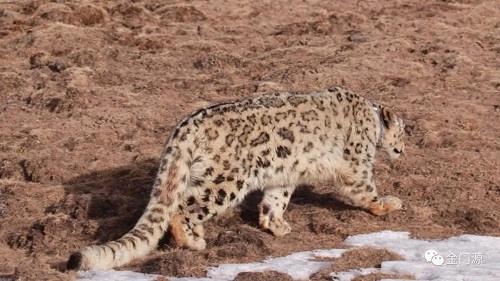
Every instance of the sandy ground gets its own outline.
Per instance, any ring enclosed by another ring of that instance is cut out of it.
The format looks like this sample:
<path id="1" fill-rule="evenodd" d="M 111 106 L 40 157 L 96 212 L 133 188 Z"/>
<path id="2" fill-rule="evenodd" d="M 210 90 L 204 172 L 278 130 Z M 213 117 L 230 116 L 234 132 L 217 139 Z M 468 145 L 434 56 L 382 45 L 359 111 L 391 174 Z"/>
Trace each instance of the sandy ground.
<path id="1" fill-rule="evenodd" d="M 207 103 L 253 95 L 277 89 L 307 90 L 341 84 L 373 100 L 392 106 L 407 122 L 407 157 L 392 163 L 380 156 L 376 169 L 379 192 L 404 199 L 405 209 L 383 217 L 376 217 L 348 205 L 327 186 L 301 187 L 295 194 L 286 216 L 294 230 L 287 237 L 277 238 L 258 229 L 255 209 L 260 194 L 254 195 L 238 209 L 207 224 L 208 249 L 200 252 L 177 249 L 165 242 L 152 254 L 125 267 L 130 270 L 174 276 L 203 276 L 205 266 L 221 263 L 258 261 L 269 255 L 276 256 L 296 251 L 342 246 L 342 240 L 349 235 L 389 229 L 410 231 L 418 238 L 441 238 L 465 233 L 500 236 L 500 2 L 484 0 L 430 1 L 407 0 L 393 1 L 320 1 L 314 0 L 170 1 L 148 0 L 123 1 L 5 0 L 0 2 L 0 277 L 12 277 L 21 280 L 66 280 L 77 275 L 63 272 L 68 254 L 84 245 L 117 238 L 132 228 L 145 206 L 163 145 L 176 122 L 191 111 Z M 392 254 L 371 250 L 355 252 L 345 258 L 356 262 L 338 261 L 339 268 L 375 265 Z M 284 279 L 288 278 L 272 272 L 258 278 Z M 237 280 L 255 279 L 250 273 Z M 326 279 L 326 275 L 316 274 L 313 279 Z"/>

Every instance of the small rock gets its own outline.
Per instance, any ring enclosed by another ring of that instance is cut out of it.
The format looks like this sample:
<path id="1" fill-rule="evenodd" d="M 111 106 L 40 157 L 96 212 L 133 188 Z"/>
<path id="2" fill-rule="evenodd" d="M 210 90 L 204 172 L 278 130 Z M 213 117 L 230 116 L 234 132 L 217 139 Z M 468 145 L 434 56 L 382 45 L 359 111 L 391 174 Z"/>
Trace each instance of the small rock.
<path id="1" fill-rule="evenodd" d="M 347 39 L 352 42 L 366 42 L 367 40 L 365 36 L 363 34 L 359 32 L 356 32 L 350 35 L 349 35 Z"/>

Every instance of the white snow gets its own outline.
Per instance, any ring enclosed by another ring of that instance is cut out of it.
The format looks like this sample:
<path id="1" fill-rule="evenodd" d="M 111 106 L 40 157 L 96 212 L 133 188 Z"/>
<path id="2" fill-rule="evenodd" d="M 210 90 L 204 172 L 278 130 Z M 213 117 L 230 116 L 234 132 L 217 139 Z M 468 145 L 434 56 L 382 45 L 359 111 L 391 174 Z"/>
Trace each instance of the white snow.
<path id="1" fill-rule="evenodd" d="M 111 270 L 107 271 L 80 271 L 78 280 L 93 281 L 115 281 L 113 280 L 120 281 L 132 281 L 130 280 L 139 281 L 152 281 L 157 279 L 158 275 L 146 274 L 128 271 L 118 271 Z"/>
<path id="2" fill-rule="evenodd" d="M 383 262 L 381 268 L 384 271 L 390 271 L 405 274 L 413 274 L 419 280 L 479 280 L 483 281 L 496 280 L 500 280 L 500 237 L 496 237 L 469 235 L 464 235 L 442 240 L 424 240 L 412 239 L 409 232 L 400 232 L 385 231 L 377 233 L 366 234 L 348 237 L 344 242 L 354 246 L 370 246 L 380 248 L 385 248 L 397 253 L 404 257 L 405 261 L 391 261 Z M 441 257 L 442 264 L 438 261 L 428 258 L 431 261 L 427 262 L 425 255 L 427 251 L 434 252 L 436 257 Z"/>
<path id="3" fill-rule="evenodd" d="M 353 248 L 367 246 L 379 248 L 384 248 L 399 254 L 406 260 L 402 261 L 389 261 L 383 262 L 380 269 L 370 268 L 363 268 L 351 270 L 344 272 L 336 272 L 331 274 L 333 280 L 348 281 L 357 276 L 369 274 L 375 272 L 409 274 L 413 275 L 419 280 L 477 280 L 486 281 L 500 280 L 500 237 L 465 235 L 439 240 L 422 240 L 410 238 L 410 233 L 404 232 L 383 231 L 375 233 L 352 236 L 346 239 L 345 243 Z M 323 262 L 311 261 L 318 257 L 326 257 L 339 258 L 347 249 L 333 249 L 329 250 L 319 250 L 295 253 L 284 257 L 270 258 L 262 262 L 242 264 L 222 264 L 216 267 L 207 267 L 207 278 L 168 278 L 174 281 L 222 281 L 233 280 L 238 273 L 251 271 L 256 272 L 271 270 L 279 271 L 288 274 L 297 280 L 307 280 L 311 274 L 329 266 L 331 262 Z M 129 281 L 133 280 L 146 281 L 154 280 L 159 276 L 125 271 L 92 271 L 88 272 L 80 272 L 81 280 L 94 281 L 103 281 L 110 280 Z"/>
<path id="4" fill-rule="evenodd" d="M 294 279 L 299 280 L 307 280 L 310 275 L 322 269 L 330 266 L 331 262 L 322 262 L 310 261 L 310 259 L 314 259 L 318 257 L 324 257 L 339 258 L 345 250 L 337 249 L 330 250 L 319 250 L 295 253 L 284 257 L 269 259 L 261 263 L 237 264 L 224 264 L 217 267 L 210 267 L 207 271 L 207 277 L 212 278 L 223 278 L 227 280 L 233 280 L 238 273 L 243 272 L 260 272 L 273 270 L 285 273 L 289 275 Z"/>
<path id="5" fill-rule="evenodd" d="M 355 277 L 363 275 L 367 275 L 371 273 L 378 272 L 381 270 L 374 268 L 363 268 L 361 269 L 355 269 L 344 272 L 337 272 L 329 274 L 333 277 L 333 280 L 338 281 L 349 281 L 353 279 Z"/>

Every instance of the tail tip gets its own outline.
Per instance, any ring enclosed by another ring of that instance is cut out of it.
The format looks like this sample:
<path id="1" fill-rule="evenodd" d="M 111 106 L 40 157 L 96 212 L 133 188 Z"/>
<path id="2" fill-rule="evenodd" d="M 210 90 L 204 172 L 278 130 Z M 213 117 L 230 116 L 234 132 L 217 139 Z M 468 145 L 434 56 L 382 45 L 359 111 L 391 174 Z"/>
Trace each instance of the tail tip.
<path id="1" fill-rule="evenodd" d="M 78 270 L 80 269 L 82 265 L 82 261 L 83 257 L 81 253 L 79 252 L 71 254 L 68 260 L 66 268 L 68 269 L 66 270 Z"/>

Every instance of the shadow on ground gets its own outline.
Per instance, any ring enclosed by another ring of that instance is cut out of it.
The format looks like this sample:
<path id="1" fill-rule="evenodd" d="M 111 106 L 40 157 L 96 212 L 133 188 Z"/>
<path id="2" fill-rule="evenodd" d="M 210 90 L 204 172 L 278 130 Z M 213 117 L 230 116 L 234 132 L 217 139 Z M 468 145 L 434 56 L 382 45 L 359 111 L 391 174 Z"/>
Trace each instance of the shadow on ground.
<path id="1" fill-rule="evenodd" d="M 132 228 L 142 213 L 149 200 L 149 196 L 159 163 L 156 159 L 151 158 L 144 161 L 128 165 L 113 169 L 108 169 L 81 175 L 71 179 L 64 183 L 65 190 L 67 194 L 63 201 L 58 207 L 72 218 L 80 221 L 97 220 L 98 227 L 93 238 L 101 243 L 118 238 Z"/>
<path id="2" fill-rule="evenodd" d="M 95 220 L 97 225 L 93 239 L 101 243 L 119 238 L 133 227 L 143 212 L 149 200 L 150 193 L 157 170 L 158 163 L 156 159 L 151 158 L 144 161 L 112 169 L 108 169 L 78 176 L 64 183 L 66 196 L 62 203 L 55 206 L 49 207 L 49 212 L 62 211 L 74 219 L 81 221 Z M 291 204 L 302 205 L 312 205 L 334 211 L 348 210 L 357 208 L 346 204 L 335 197 L 335 193 L 320 194 L 315 192 L 312 185 L 302 185 L 297 187 L 291 199 Z M 262 199 L 262 191 L 256 191 L 249 194 L 240 206 L 239 221 L 252 227 L 258 228 L 258 205 Z"/>

